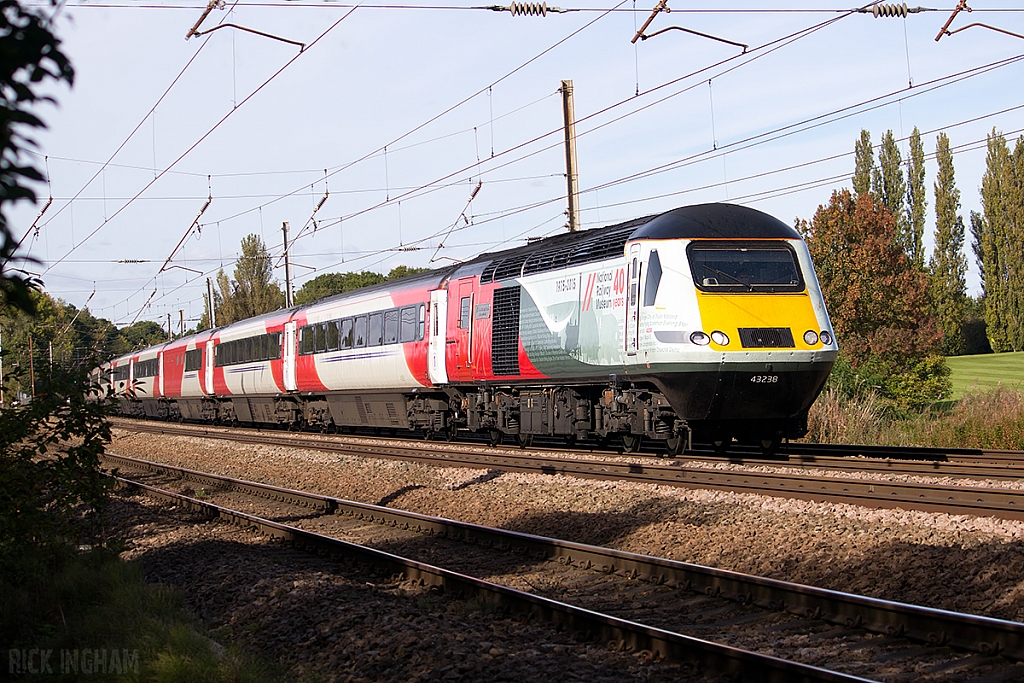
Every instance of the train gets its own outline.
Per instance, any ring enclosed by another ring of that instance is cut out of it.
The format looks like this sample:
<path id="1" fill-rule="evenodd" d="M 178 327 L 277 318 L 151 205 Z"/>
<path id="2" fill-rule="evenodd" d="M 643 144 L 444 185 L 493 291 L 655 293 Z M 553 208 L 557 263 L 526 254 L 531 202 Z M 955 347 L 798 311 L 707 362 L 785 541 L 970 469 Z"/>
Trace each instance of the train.
<path id="1" fill-rule="evenodd" d="M 614 443 L 629 453 L 652 441 L 674 455 L 704 443 L 720 453 L 741 442 L 771 454 L 782 441 L 806 435 L 808 412 L 831 371 L 839 350 L 806 244 L 794 228 L 761 211 L 733 204 L 713 203 L 687 206 L 603 227 L 561 234 L 425 272 L 206 330 L 115 358 L 93 371 L 100 391 L 114 396 L 122 415 L 157 419 L 337 431 L 369 428 L 383 434 L 407 431 L 430 438 L 452 439 L 465 432 L 479 433 L 496 445 L 509 438 L 525 448 L 538 436 Z"/>

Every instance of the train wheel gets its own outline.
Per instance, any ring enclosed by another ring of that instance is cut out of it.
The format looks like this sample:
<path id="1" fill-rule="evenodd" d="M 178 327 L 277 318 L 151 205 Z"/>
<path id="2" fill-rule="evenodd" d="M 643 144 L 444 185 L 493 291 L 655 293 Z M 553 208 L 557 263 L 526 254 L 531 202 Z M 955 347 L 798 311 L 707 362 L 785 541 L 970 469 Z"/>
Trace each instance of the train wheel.
<path id="1" fill-rule="evenodd" d="M 674 457 L 680 455 L 684 450 L 686 442 L 682 435 L 676 435 L 676 436 L 666 439 L 666 448 L 670 457 Z"/>
<path id="2" fill-rule="evenodd" d="M 520 448 L 527 448 L 532 446 L 533 440 L 533 435 L 520 433 L 521 434 L 517 434 L 517 442 Z"/>
<path id="3" fill-rule="evenodd" d="M 716 455 L 724 455 L 729 449 L 733 439 L 729 436 L 721 436 L 715 438 L 712 442 L 713 450 Z"/>
<path id="4" fill-rule="evenodd" d="M 782 439 L 782 434 L 777 432 L 772 435 L 767 436 L 760 439 L 759 442 L 760 449 L 763 456 L 770 456 L 774 455 L 781 443 Z"/>
<path id="5" fill-rule="evenodd" d="M 491 446 L 498 446 L 502 443 L 504 434 L 499 430 L 494 429 L 489 431 L 489 442 Z"/>
<path id="6" fill-rule="evenodd" d="M 569 434 L 565 436 L 565 442 L 566 446 L 571 448 L 576 444 L 577 440 L 577 434 Z"/>
<path id="7" fill-rule="evenodd" d="M 639 450 L 642 442 L 642 435 L 634 434 L 622 434 L 621 437 L 624 452 L 634 453 Z"/>

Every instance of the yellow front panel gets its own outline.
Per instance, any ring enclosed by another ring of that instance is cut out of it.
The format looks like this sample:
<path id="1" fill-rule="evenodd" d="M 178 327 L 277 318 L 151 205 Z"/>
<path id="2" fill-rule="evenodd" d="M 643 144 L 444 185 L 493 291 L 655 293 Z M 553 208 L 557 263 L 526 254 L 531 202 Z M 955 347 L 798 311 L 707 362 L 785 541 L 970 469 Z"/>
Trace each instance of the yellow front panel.
<path id="1" fill-rule="evenodd" d="M 822 348 L 820 341 L 810 346 L 803 341 L 803 333 L 808 330 L 821 331 L 808 292 L 775 294 L 757 293 L 713 293 L 697 291 L 697 297 L 703 331 L 709 334 L 717 330 L 726 333 L 730 340 L 729 346 L 721 346 L 712 342 L 710 347 L 722 351 L 742 351 L 738 328 L 791 328 L 796 350 L 813 350 Z"/>

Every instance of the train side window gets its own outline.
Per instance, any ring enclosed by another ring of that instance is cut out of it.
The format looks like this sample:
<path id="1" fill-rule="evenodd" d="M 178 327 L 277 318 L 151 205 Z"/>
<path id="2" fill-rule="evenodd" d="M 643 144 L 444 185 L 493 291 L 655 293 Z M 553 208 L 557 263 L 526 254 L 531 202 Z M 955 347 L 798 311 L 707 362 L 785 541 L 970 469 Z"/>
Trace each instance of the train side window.
<path id="1" fill-rule="evenodd" d="M 312 353 L 315 347 L 314 340 L 313 330 L 311 326 L 303 326 L 300 330 L 300 338 L 299 351 L 300 355 L 307 355 Z"/>
<path id="2" fill-rule="evenodd" d="M 199 370 L 202 366 L 202 348 L 197 348 L 192 350 L 186 351 L 184 358 L 186 372 Z"/>
<path id="3" fill-rule="evenodd" d="M 353 333 L 353 321 L 351 318 L 347 318 L 340 321 L 340 347 L 342 350 L 352 348 L 354 340 Z"/>
<path id="4" fill-rule="evenodd" d="M 366 338 L 367 318 L 365 315 L 359 316 L 354 319 L 354 347 L 359 348 L 366 346 Z"/>
<path id="5" fill-rule="evenodd" d="M 280 359 L 282 354 L 282 332 L 270 334 L 272 347 L 270 358 L 272 360 Z"/>
<path id="6" fill-rule="evenodd" d="M 470 313 L 471 297 L 462 297 L 460 304 L 460 311 L 459 328 L 464 329 L 468 329 L 470 324 Z"/>
<path id="7" fill-rule="evenodd" d="M 339 350 L 340 344 L 339 325 L 340 321 L 335 320 L 327 322 L 327 351 L 334 351 Z"/>
<path id="8" fill-rule="evenodd" d="M 662 275 L 662 269 L 659 256 L 657 250 L 651 250 L 648 261 L 648 267 L 644 289 L 643 306 L 647 307 L 655 305 L 657 293 Z"/>
<path id="9" fill-rule="evenodd" d="M 418 332 L 417 340 L 421 340 L 424 338 L 425 334 L 426 316 L 425 318 L 427 308 L 423 303 L 418 306 L 417 324 Z"/>
<path id="10" fill-rule="evenodd" d="M 383 336 L 383 313 L 374 313 L 369 315 L 369 320 L 367 338 L 367 346 L 377 346 L 381 345 Z"/>
<path id="11" fill-rule="evenodd" d="M 315 349 L 316 353 L 321 353 L 327 350 L 326 326 L 322 322 L 316 326 L 316 338 Z"/>
<path id="12" fill-rule="evenodd" d="M 417 309 L 422 307 L 409 306 L 401 309 L 401 324 L 400 341 L 404 343 L 417 340 L 418 322 L 416 317 Z"/>
<path id="13" fill-rule="evenodd" d="M 384 312 L 384 344 L 393 344 L 398 341 L 399 329 L 399 309 L 392 309 Z"/>

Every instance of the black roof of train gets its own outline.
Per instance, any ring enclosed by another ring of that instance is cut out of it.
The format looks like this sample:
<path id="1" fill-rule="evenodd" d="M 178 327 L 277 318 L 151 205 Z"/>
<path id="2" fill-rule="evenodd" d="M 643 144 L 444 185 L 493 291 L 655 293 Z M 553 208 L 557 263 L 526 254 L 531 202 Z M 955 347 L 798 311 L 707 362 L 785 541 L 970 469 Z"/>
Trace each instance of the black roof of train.
<path id="1" fill-rule="evenodd" d="M 609 226 L 577 232 L 559 234 L 524 246 L 494 253 L 486 253 L 460 267 L 452 278 L 478 274 L 485 283 L 604 260 L 622 255 L 625 242 L 637 240 L 695 239 L 798 239 L 800 235 L 794 228 L 763 212 L 743 206 L 720 203 L 710 203 L 683 207 Z"/>

